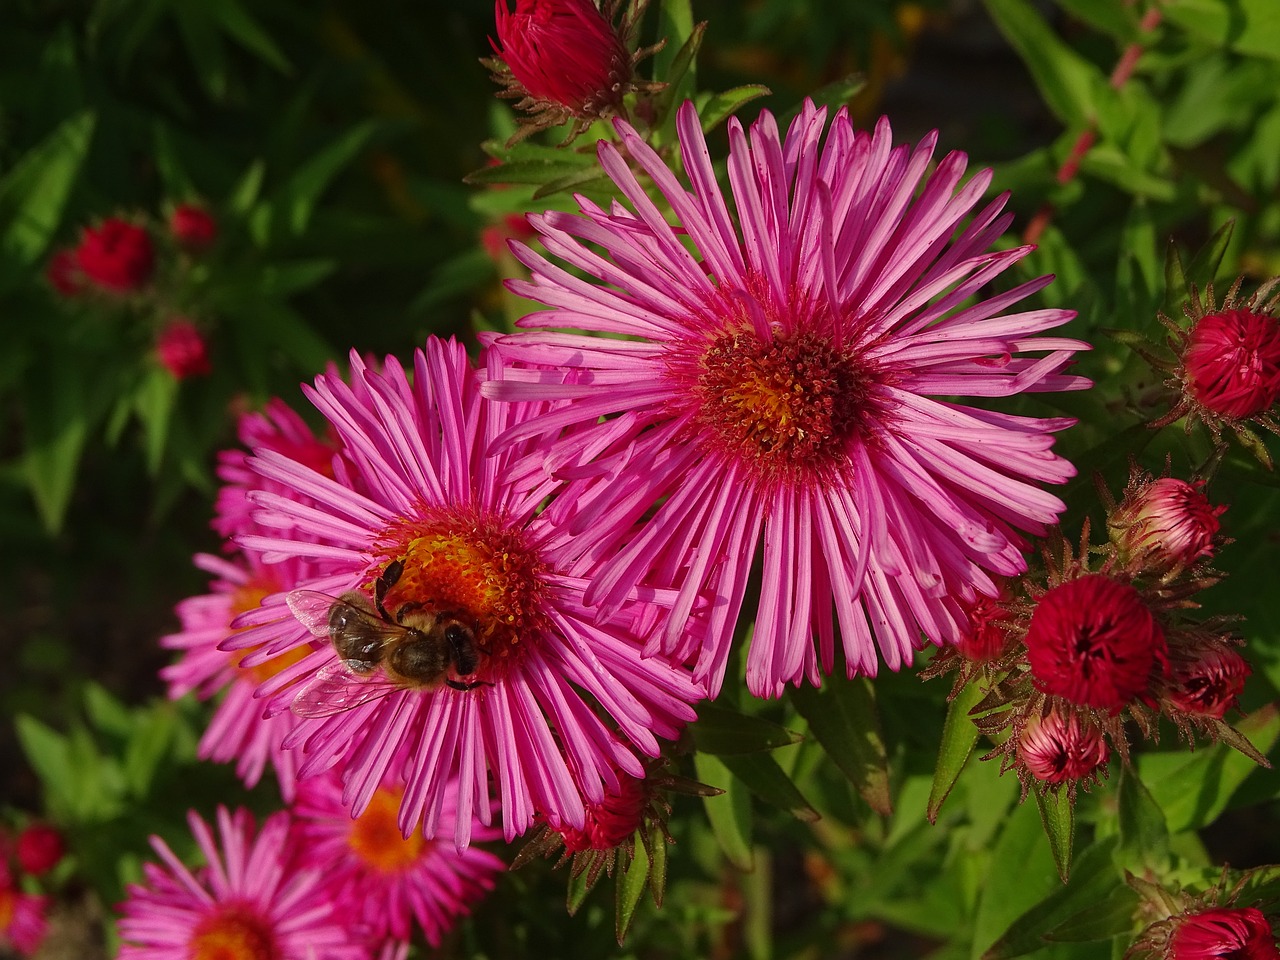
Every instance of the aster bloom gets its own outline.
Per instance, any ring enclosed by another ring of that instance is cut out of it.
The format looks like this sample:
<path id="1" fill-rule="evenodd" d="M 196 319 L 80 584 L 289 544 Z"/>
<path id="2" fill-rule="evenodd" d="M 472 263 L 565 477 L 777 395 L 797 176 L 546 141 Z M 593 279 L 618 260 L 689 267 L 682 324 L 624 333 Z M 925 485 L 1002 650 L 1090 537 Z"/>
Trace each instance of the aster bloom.
<path id="1" fill-rule="evenodd" d="M 182 863 L 162 839 L 152 836 L 151 843 L 162 864 L 144 864 L 145 883 L 130 885 L 118 927 L 122 941 L 118 960 L 187 960 L 213 958 L 232 960 L 367 960 L 368 950 L 358 933 L 322 894 L 323 871 L 318 867 L 294 862 L 294 847 L 288 842 L 291 820 L 283 811 L 268 818 L 255 836 L 252 817 L 243 808 L 232 814 L 220 806 L 216 815 L 218 838 L 201 818 L 192 812 L 187 820 L 207 865 L 194 871 Z"/>
<path id="2" fill-rule="evenodd" d="M 1210 285 L 1203 296 L 1193 288 L 1183 309 L 1190 326 L 1183 327 L 1162 314 L 1159 319 L 1170 331 L 1169 341 L 1177 359 L 1172 363 L 1140 351 L 1155 366 L 1173 374 L 1166 384 L 1178 393 L 1170 411 L 1150 424 L 1158 428 L 1185 417 L 1188 433 L 1196 422 L 1205 422 L 1217 442 L 1226 427 L 1269 468 L 1272 458 L 1249 425 L 1255 424 L 1280 435 L 1280 425 L 1271 410 L 1280 394 L 1280 322 L 1275 315 L 1280 306 L 1280 277 L 1268 281 L 1247 298 L 1240 296 L 1241 279 L 1236 280 L 1219 306 Z"/>
<path id="3" fill-rule="evenodd" d="M 1280 955 L 1270 923 L 1262 911 L 1255 907 L 1234 908 L 1220 907 L 1176 918 L 1174 930 L 1169 940 L 1166 955 L 1170 960 L 1280 960 Z"/>
<path id="4" fill-rule="evenodd" d="M 1101 730 L 1072 712 L 1062 712 L 1054 710 L 1041 718 L 1034 718 L 1025 727 L 1019 737 L 1017 751 L 1025 769 L 1035 779 L 1051 784 L 1080 781 L 1096 776 L 1099 771 L 1104 769 L 1109 756 L 1109 750 Z"/>
<path id="5" fill-rule="evenodd" d="M 299 843 L 310 861 L 327 864 L 326 884 L 342 915 L 361 923 L 375 943 L 393 943 L 410 939 L 416 926 L 434 948 L 459 918 L 466 915 L 492 890 L 497 875 L 506 871 L 506 865 L 494 854 L 473 847 L 459 852 L 453 845 L 426 839 L 418 831 L 404 837 L 397 822 L 404 783 L 396 776 L 386 776 L 363 813 L 353 820 L 342 800 L 343 789 L 339 777 L 332 772 L 301 782 L 293 811 L 298 820 Z M 441 828 L 450 833 L 456 813 L 447 794 Z M 481 841 L 498 839 L 498 832 L 477 824 L 472 838 Z"/>
<path id="6" fill-rule="evenodd" d="M 82 276 L 93 285 L 112 293 L 127 293 L 137 291 L 151 278 L 154 268 L 154 251 L 151 239 L 145 228 L 115 217 L 104 220 L 97 228 L 83 228 L 81 241 L 75 252 L 76 262 Z"/>
<path id="7" fill-rule="evenodd" d="M 568 570 L 578 559 L 577 543 L 550 524 L 539 505 L 558 485 L 543 474 L 544 454 L 530 445 L 488 455 L 495 437 L 515 425 L 521 406 L 486 404 L 461 345 L 432 340 L 415 356 L 412 379 L 394 358 L 377 374 L 353 353 L 351 386 L 335 375 L 321 375 L 307 395 L 332 425 L 346 467 L 333 479 L 275 450 L 260 450 L 249 466 L 291 492 L 252 491 L 256 523 L 275 532 L 238 538 L 243 547 L 269 563 L 288 556 L 309 558 L 322 570 L 290 599 L 328 602 L 354 590 L 360 610 L 342 600 L 348 621 L 366 624 L 407 619 L 419 632 L 362 664 L 363 677 L 345 677 L 335 647 L 327 644 L 258 689 L 276 713 L 293 707 L 307 717 L 285 746 L 300 745 L 307 755 L 301 777 L 341 764 L 347 808 L 357 815 L 367 807 L 393 763 L 406 781 L 398 821 L 406 833 L 420 823 L 427 838 L 438 834 L 446 806 L 456 810 L 455 843 L 467 845 L 473 817 L 489 822 L 491 788 L 498 795 L 507 840 L 526 830 L 537 813 L 556 825 L 582 826 L 585 806 L 617 787 L 617 771 L 639 775 L 643 768 L 636 754 L 657 755 L 660 738 L 674 738 L 704 694 L 685 671 L 659 659 L 643 660 L 633 621 L 651 621 L 672 598 L 658 591 L 637 590 L 628 616 L 602 626 L 583 603 L 587 579 Z M 229 650 L 260 646 L 257 656 L 275 656 L 312 641 L 278 595 L 240 619 L 246 628 L 224 643 Z M 405 672 L 401 658 L 420 650 L 431 633 L 444 658 L 430 671 Z"/>
<path id="8" fill-rule="evenodd" d="M 566 523 L 602 568 L 586 599 L 611 612 L 638 582 L 682 583 L 674 614 L 648 649 L 698 661 L 694 676 L 718 692 L 752 561 L 763 550 L 764 577 L 746 673 L 753 694 L 776 697 L 786 683 L 816 682 L 835 662 L 834 606 L 849 674 L 875 674 L 879 657 L 898 670 L 924 642 L 957 643 L 965 629 L 964 605 L 999 592 L 991 575 L 1013 576 L 1025 569 L 1023 531 L 1042 533 L 1064 506 L 1037 484 L 1064 482 L 1075 470 L 1050 451 L 1054 434 L 1074 421 L 1013 416 L 943 399 L 1082 389 L 1089 381 L 1060 372 L 1085 343 L 1037 334 L 1071 320 L 1071 310 L 1009 308 L 1048 285 L 1047 276 L 981 300 L 985 287 L 1033 249 L 989 250 L 1010 224 L 1002 196 L 973 212 L 992 177 L 986 170 L 960 186 L 967 158 L 952 152 L 930 173 L 936 133 L 916 147 L 893 147 L 886 119 L 870 134 L 856 130 L 842 109 L 827 130 L 826 111 L 807 101 L 784 139 L 767 111 L 748 132 L 730 119 L 729 183 L 736 221 L 718 184 L 696 110 L 687 102 L 677 114 L 682 160 L 693 189 L 688 192 L 629 124 L 616 121 L 621 147 L 602 141 L 599 161 L 632 206 L 604 210 L 580 198 L 581 214 L 551 212 L 530 218 L 553 257 L 604 282 L 594 285 L 518 243 L 512 248 L 533 279 L 508 282 L 513 292 L 554 308 L 526 316 L 520 324 L 628 335 L 628 341 L 552 332 L 517 334 L 493 341 L 508 366 L 485 394 L 503 400 L 564 399 L 572 402 L 510 430 L 508 441 L 542 435 L 566 469 L 601 453 L 564 511 Z M 703 591 L 713 595 L 708 640 L 691 646 L 676 631 Z M 674 212 L 674 226 L 651 200 L 630 165 L 648 175 Z M 630 524 L 657 504 L 653 518 L 636 537 Z"/>
<path id="9" fill-rule="evenodd" d="M 216 240 L 218 233 L 217 221 L 207 209 L 197 204 L 184 203 L 175 206 L 170 214 L 168 225 L 175 242 L 183 249 L 193 253 L 202 253 L 209 249 Z"/>
<path id="10" fill-rule="evenodd" d="M 1159 574 L 1181 570 L 1213 555 L 1215 540 L 1220 529 L 1219 517 L 1228 508 L 1212 505 L 1202 491 L 1203 481 L 1189 482 L 1167 476 L 1154 479 L 1135 478 L 1118 507 L 1109 513 L 1108 526 L 1112 541 L 1119 549 L 1122 561 L 1138 572 L 1150 571 Z"/>
<path id="11" fill-rule="evenodd" d="M 1136 588 L 1102 573 L 1091 573 L 1068 580 L 1048 590 L 1037 602 L 1024 641 L 1035 688 L 1081 706 L 1096 707 L 1116 713 L 1138 699 L 1148 699 L 1153 671 L 1168 671 L 1167 645 L 1162 628 Z"/>
<path id="12" fill-rule="evenodd" d="M 212 371 L 206 340 L 196 325 L 189 320 L 179 317 L 168 321 L 158 334 L 155 347 L 157 359 L 178 381 L 193 377 L 208 376 Z"/>
<path id="13" fill-rule="evenodd" d="M 648 2 L 631 2 L 620 24 L 615 27 L 620 5 L 619 0 L 604 0 L 603 9 L 591 0 L 517 0 L 513 11 L 508 0 L 495 0 L 495 24 L 497 40 L 489 39 L 497 58 L 483 61 L 503 88 L 499 96 L 518 100 L 517 108 L 530 114 L 513 140 L 543 128 L 576 119 L 571 138 L 595 120 L 620 112 L 625 94 L 638 89 L 654 91 L 665 85 L 636 80 L 634 73 L 635 63 L 655 50 L 656 46 L 631 54 L 627 43 Z"/>
<path id="14" fill-rule="evenodd" d="M 23 893 L 12 879 L 6 866 L 0 862 L 0 949 L 11 948 L 24 956 L 30 956 L 38 950 L 46 935 L 48 927 L 46 916 L 49 901 L 47 897 Z"/>
<path id="15" fill-rule="evenodd" d="M 61 832 L 49 824 L 36 822 L 30 824 L 19 833 L 14 844 L 14 854 L 19 867 L 25 872 L 34 876 L 41 876 L 54 868 L 62 859 L 65 853 L 65 845 Z"/>
<path id="16" fill-rule="evenodd" d="M 173 700 L 193 691 L 202 699 L 223 695 L 199 744 L 199 757 L 217 762 L 235 762 L 237 775 L 250 787 L 256 785 L 269 765 L 275 770 L 283 797 L 292 798 L 299 765 L 295 753 L 283 746 L 286 736 L 295 728 L 297 719 L 290 713 L 264 718 L 264 704 L 253 696 L 257 687 L 283 669 L 298 662 L 309 651 L 301 646 L 267 658 L 254 656 L 254 650 L 223 651 L 219 646 L 234 632 L 231 624 L 241 613 L 256 608 L 264 597 L 290 589 L 310 574 L 306 562 L 290 558 L 269 566 L 253 556 L 226 558 L 201 553 L 194 558 L 195 565 L 213 577 L 209 592 L 180 601 L 176 609 L 182 629 L 159 639 L 161 647 L 182 652 L 181 659 L 159 672 Z"/>

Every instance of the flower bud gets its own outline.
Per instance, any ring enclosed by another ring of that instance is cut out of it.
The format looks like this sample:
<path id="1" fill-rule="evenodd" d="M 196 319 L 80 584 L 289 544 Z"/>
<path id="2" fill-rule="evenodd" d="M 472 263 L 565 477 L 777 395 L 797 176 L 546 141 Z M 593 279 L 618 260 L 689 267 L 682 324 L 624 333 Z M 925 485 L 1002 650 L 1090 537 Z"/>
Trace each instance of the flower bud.
<path id="1" fill-rule="evenodd" d="M 179 247 L 192 253 L 201 253 L 209 249 L 217 238 L 218 228 L 216 220 L 205 208 L 194 204 L 179 204 L 173 209 L 169 219 L 169 227 L 175 241 Z"/>
<path id="2" fill-rule="evenodd" d="M 610 850 L 628 841 L 643 824 L 650 804 L 651 795 L 646 782 L 624 775 L 620 775 L 620 784 L 618 793 L 606 794 L 600 803 L 587 805 L 584 827 L 580 830 L 570 828 L 562 831 L 565 851 L 569 854 L 584 850 Z"/>
<path id="3" fill-rule="evenodd" d="M 75 249 L 65 248 L 57 251 L 51 256 L 46 266 L 45 278 L 58 294 L 64 297 L 73 297 L 82 292 L 83 285 Z"/>
<path id="4" fill-rule="evenodd" d="M 22 870 L 34 876 L 40 876 L 52 869 L 60 862 L 65 852 L 64 844 L 60 832 L 50 825 L 41 823 L 32 823 L 18 835 L 15 845 L 15 857 Z"/>
<path id="5" fill-rule="evenodd" d="M 1023 730 L 1018 743 L 1018 755 L 1030 774 L 1040 781 L 1055 784 L 1084 779 L 1106 765 L 1109 755 L 1109 749 L 1101 731 L 1090 722 L 1082 720 L 1074 714 L 1064 714 L 1055 710 L 1040 718 L 1033 718 Z"/>
<path id="6" fill-rule="evenodd" d="M 1212 413 L 1231 419 L 1246 419 L 1267 411 L 1280 395 L 1280 323 L 1274 317 L 1245 308 L 1237 308 L 1208 314 L 1200 318 L 1191 329 L 1182 358 L 1186 389 L 1193 399 Z"/>
<path id="7" fill-rule="evenodd" d="M 1131 488 L 1107 521 L 1111 538 L 1119 549 L 1123 560 L 1140 570 L 1145 569 L 1161 572 L 1189 566 L 1200 559 L 1212 556 L 1214 539 L 1220 528 L 1218 517 L 1226 510 L 1226 506 L 1213 507 L 1200 489 L 1204 482 L 1191 483 L 1171 477 L 1162 477 Z"/>
<path id="8" fill-rule="evenodd" d="M 1192 659 L 1175 661 L 1169 690 L 1166 694 L 1166 700 L 1178 710 L 1190 715 L 1220 719 L 1234 706 L 1251 671 L 1249 663 L 1231 647 L 1208 647 L 1198 651 Z"/>
<path id="9" fill-rule="evenodd" d="M 1267 917 L 1256 907 L 1235 908 L 1219 907 L 1174 918 L 1174 929 L 1169 939 L 1166 954 L 1169 960 L 1220 960 L 1225 957 L 1234 960 L 1280 960 L 1280 952 Z"/>
<path id="10" fill-rule="evenodd" d="M 968 622 L 957 646 L 958 651 L 968 660 L 975 663 L 988 663 L 999 658 L 1004 651 L 1009 637 L 1002 625 L 1010 619 L 1010 614 L 1002 603 L 1003 595 L 1001 599 L 995 599 L 979 594 L 971 604 L 965 605 Z"/>
<path id="11" fill-rule="evenodd" d="M 154 252 L 151 240 L 145 229 L 118 218 L 107 218 L 96 229 L 87 227 L 83 229 L 81 241 L 75 252 L 76 262 L 84 278 L 101 289 L 116 293 L 134 292 L 144 286 L 151 277 L 154 269 Z"/>
<path id="12" fill-rule="evenodd" d="M 1041 692 L 1058 696 L 1074 704 L 1105 709 L 1115 713 L 1138 698 L 1147 699 L 1152 668 L 1167 670 L 1167 646 L 1161 627 L 1135 587 L 1102 574 L 1088 574 L 1049 589 L 1037 602 L 1025 639 L 1033 682 Z"/>
<path id="13" fill-rule="evenodd" d="M 174 318 L 161 330 L 156 343 L 156 355 L 162 365 L 178 380 L 196 376 L 207 376 L 212 370 L 204 337 L 192 322 L 184 318 Z"/>

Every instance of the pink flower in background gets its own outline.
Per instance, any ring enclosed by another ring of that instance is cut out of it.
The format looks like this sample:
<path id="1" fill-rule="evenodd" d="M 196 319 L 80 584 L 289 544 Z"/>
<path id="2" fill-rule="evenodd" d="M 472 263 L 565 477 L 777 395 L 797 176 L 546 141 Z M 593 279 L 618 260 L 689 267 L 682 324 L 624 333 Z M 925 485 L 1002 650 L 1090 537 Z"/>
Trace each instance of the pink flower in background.
<path id="1" fill-rule="evenodd" d="M 292 556 L 314 562 L 320 571 L 290 598 L 305 627 L 277 595 L 237 621 L 246 628 L 223 643 L 229 649 L 260 648 L 256 656 L 274 656 L 312 644 L 312 632 L 328 637 L 334 619 L 385 635 L 390 621 L 404 621 L 419 632 L 370 649 L 371 662 L 346 654 L 346 667 L 329 643 L 260 687 L 276 712 L 292 708 L 307 717 L 285 744 L 301 746 L 307 757 L 299 775 L 306 777 L 338 764 L 344 774 L 344 802 L 354 815 L 365 811 L 397 756 L 407 751 L 399 824 L 406 833 L 421 823 L 425 837 L 438 835 L 446 810 L 455 811 L 454 840 L 460 848 L 470 840 L 473 817 L 488 823 L 492 790 L 500 804 L 507 839 L 526 830 L 537 813 L 556 825 L 582 826 L 585 805 L 617 786 L 617 771 L 643 774 L 638 754 L 657 755 L 660 738 L 674 739 L 704 693 L 684 671 L 661 659 L 643 660 L 634 621 L 659 622 L 669 594 L 639 589 L 625 617 L 600 625 L 582 601 L 587 579 L 568 569 L 578 561 L 578 544 L 549 523 L 540 505 L 560 485 L 546 478 L 542 451 L 526 443 L 492 454 L 492 440 L 517 422 L 521 406 L 486 404 L 462 346 L 433 339 L 415 357 L 412 376 L 393 358 L 376 374 L 353 352 L 351 386 L 335 375 L 321 375 L 307 395 L 333 426 L 345 468 L 333 478 L 272 449 L 261 450 L 249 465 L 286 492 L 254 491 L 254 521 L 268 533 L 240 535 L 239 544 L 269 564 Z M 441 658 L 430 664 L 401 662 L 429 650 Z M 334 606 L 350 590 L 360 596 Z"/>
<path id="2" fill-rule="evenodd" d="M 990 285 L 1033 248 L 990 249 L 1010 223 L 1003 196 L 978 208 L 992 176 L 985 170 L 961 185 L 967 158 L 957 152 L 933 162 L 934 135 L 915 148 L 893 145 L 887 120 L 870 133 L 856 131 L 843 110 L 827 128 L 825 110 L 807 103 L 784 138 L 767 112 L 747 131 L 730 119 L 729 198 L 720 189 L 695 107 L 681 107 L 678 128 L 688 191 L 629 124 L 616 123 L 622 144 L 600 143 L 600 162 L 633 207 L 603 209 L 582 198 L 580 214 L 552 212 L 530 218 L 552 260 L 515 245 L 533 279 L 508 282 L 513 292 L 554 308 L 524 317 L 521 325 L 625 335 L 625 340 L 551 332 L 515 334 L 492 342 L 508 366 L 485 394 L 505 401 L 569 401 L 509 430 L 506 441 L 540 437 L 577 488 L 556 513 L 601 569 L 585 599 L 610 613 L 640 584 L 681 584 L 678 603 L 648 652 L 698 660 L 694 677 L 719 690 L 752 563 L 761 556 L 764 575 L 747 664 L 748 685 L 756 695 L 777 696 L 786 683 L 817 682 L 835 666 L 834 608 L 849 674 L 875 674 L 879 659 L 898 670 L 924 642 L 956 643 L 966 628 L 965 606 L 999 593 L 992 575 L 1013 576 L 1025 569 L 1023 532 L 1041 534 L 1065 507 L 1039 484 L 1065 482 L 1075 470 L 1051 451 L 1054 434 L 1073 420 L 1014 416 L 956 402 L 953 397 L 1000 398 L 1027 392 L 1083 389 L 1088 381 L 1062 372 L 1083 342 L 1039 335 L 1072 319 L 1070 310 L 1013 306 L 1047 286 L 1048 276 L 993 293 Z M 707 640 L 682 634 L 681 625 L 707 590 L 713 597 Z M 674 209 L 674 227 L 647 194 L 634 168 L 648 175 Z M 638 535 L 631 526 L 650 509 L 654 515 Z"/>
<path id="3" fill-rule="evenodd" d="M 264 718 L 265 703 L 254 698 L 256 688 L 279 671 L 298 662 L 308 651 L 301 646 L 275 656 L 263 657 L 249 651 L 226 652 L 219 647 L 234 631 L 230 624 L 242 613 L 256 608 L 265 596 L 289 589 L 310 575 L 307 563 L 292 558 L 267 566 L 254 556 L 226 559 L 202 553 L 194 558 L 195 566 L 214 576 L 209 593 L 185 599 L 176 606 L 182 629 L 159 639 L 162 647 L 183 652 L 179 661 L 159 671 L 173 700 L 193 691 L 203 700 L 224 693 L 199 744 L 199 757 L 225 763 L 235 761 L 237 774 L 250 788 L 258 783 L 268 765 L 274 768 L 284 798 L 291 799 L 296 784 L 298 757 L 282 743 L 298 722 L 291 713 Z"/>
<path id="4" fill-rule="evenodd" d="M 5 864 L 0 861 L 0 951 L 8 946 L 23 956 L 31 956 L 39 949 L 47 934 L 48 926 L 46 916 L 49 904 L 47 897 L 24 893 L 17 885 Z"/>
<path id="5" fill-rule="evenodd" d="M 146 229 L 115 217 L 102 221 L 97 228 L 83 228 L 81 241 L 75 252 L 76 262 L 83 277 L 96 286 L 112 293 L 128 293 L 138 290 L 149 281 L 154 270 L 154 248 Z"/>
<path id="6" fill-rule="evenodd" d="M 1256 907 L 1218 907 L 1175 918 L 1175 928 L 1169 941 L 1166 955 L 1169 960 L 1280 960 L 1280 950 L 1267 917 Z"/>
<path id="7" fill-rule="evenodd" d="M 34 822 L 25 827 L 18 835 L 14 844 L 14 854 L 19 867 L 25 872 L 34 876 L 41 876 L 56 867 L 65 854 L 65 843 L 61 832 L 51 825 L 46 823 Z"/>
<path id="8" fill-rule="evenodd" d="M 474 848 L 458 852 L 453 845 L 424 838 L 417 830 L 404 837 L 397 822 L 404 784 L 394 775 L 384 779 L 363 813 L 353 820 L 343 800 L 341 780 L 330 772 L 301 782 L 293 809 L 298 822 L 299 843 L 309 861 L 326 865 L 326 886 L 343 915 L 364 926 L 375 943 L 409 940 L 417 927 L 432 947 L 438 947 L 444 934 L 492 890 L 497 876 L 506 871 L 506 864 L 492 853 Z M 477 823 L 473 828 L 473 841 L 498 840 L 500 833 Z M 441 820 L 441 831 L 452 832 L 453 811 L 447 794 Z"/>
<path id="9" fill-rule="evenodd" d="M 197 204 L 183 203 L 173 208 L 169 218 L 169 229 L 176 243 L 185 250 L 194 253 L 201 253 L 209 249 L 216 240 L 218 233 L 217 221 L 207 209 Z"/>
<path id="10" fill-rule="evenodd" d="M 220 806 L 217 813 L 218 838 L 202 819 L 192 812 L 187 820 L 207 866 L 193 870 L 181 862 L 163 840 L 153 835 L 151 843 L 162 864 L 144 864 L 145 883 L 128 886 L 128 898 L 121 906 L 120 935 L 123 942 L 117 960 L 180 960 L 218 958 L 252 960 L 367 960 L 369 953 L 359 928 L 337 913 L 322 891 L 323 871 L 319 865 L 294 863 L 294 848 L 289 842 L 291 819 L 283 812 L 269 817 L 255 836 L 251 814 L 241 808 L 233 815 Z"/>
<path id="11" fill-rule="evenodd" d="M 205 337 L 194 323 L 184 318 L 178 317 L 169 320 L 159 332 L 156 342 L 156 356 L 160 363 L 179 381 L 193 377 L 208 376 L 212 371 Z"/>
<path id="12" fill-rule="evenodd" d="M 51 256 L 46 266 L 45 275 L 47 280 L 57 293 L 64 297 L 73 297 L 83 292 L 83 280 L 78 263 L 77 252 L 74 248 L 65 248 L 57 251 Z"/>

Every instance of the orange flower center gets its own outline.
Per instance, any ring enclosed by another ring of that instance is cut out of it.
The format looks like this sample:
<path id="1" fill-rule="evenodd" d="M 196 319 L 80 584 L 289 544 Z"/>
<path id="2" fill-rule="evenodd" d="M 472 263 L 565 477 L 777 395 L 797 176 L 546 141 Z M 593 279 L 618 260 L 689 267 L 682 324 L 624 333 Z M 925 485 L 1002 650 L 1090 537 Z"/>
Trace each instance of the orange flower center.
<path id="1" fill-rule="evenodd" d="M 6 932 L 12 923 L 16 909 L 16 895 L 13 890 L 7 887 L 0 887 L 0 933 Z"/>
<path id="2" fill-rule="evenodd" d="M 242 905 L 224 905 L 206 917 L 197 925 L 188 946 L 189 960 L 281 960 L 281 953 L 276 943 L 271 925 L 252 909 Z"/>
<path id="3" fill-rule="evenodd" d="M 397 822 L 403 790 L 379 789 L 374 795 L 365 811 L 353 821 L 348 837 L 348 845 L 361 862 L 372 871 L 384 874 L 400 873 L 417 863 L 429 845 L 418 829 L 405 838 Z"/>

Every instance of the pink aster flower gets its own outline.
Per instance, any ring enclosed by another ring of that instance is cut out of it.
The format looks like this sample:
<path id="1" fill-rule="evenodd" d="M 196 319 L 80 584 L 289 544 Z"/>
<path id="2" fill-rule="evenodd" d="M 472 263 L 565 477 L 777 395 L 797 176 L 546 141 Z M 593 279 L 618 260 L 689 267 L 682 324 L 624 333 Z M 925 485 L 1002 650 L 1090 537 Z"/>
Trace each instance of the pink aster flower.
<path id="1" fill-rule="evenodd" d="M 48 926 L 46 916 L 49 904 L 48 897 L 24 893 L 13 880 L 6 865 L 0 861 L 0 951 L 10 947 L 22 956 L 30 956 L 39 949 L 47 933 Z"/>
<path id="2" fill-rule="evenodd" d="M 506 865 L 494 854 L 474 848 L 458 851 L 453 845 L 427 839 L 415 831 L 405 838 L 397 824 L 404 783 L 396 776 L 385 777 L 364 812 L 353 820 L 343 802 L 341 781 L 333 772 L 301 782 L 293 810 L 299 825 L 299 844 L 310 862 L 326 865 L 326 886 L 342 914 L 362 924 L 376 943 L 393 944 L 411 939 L 415 925 L 435 948 L 459 917 L 465 916 L 493 888 L 496 876 L 506 871 Z M 442 830 L 451 831 L 456 814 L 448 794 L 442 814 Z M 497 840 L 499 833 L 478 823 L 473 829 L 473 840 Z"/>
<path id="3" fill-rule="evenodd" d="M 360 930 L 339 915 L 322 893 L 323 871 L 293 863 L 294 848 L 288 843 L 291 821 L 283 811 L 268 818 L 255 838 L 252 817 L 242 808 L 233 815 L 220 806 L 217 813 L 218 840 L 203 819 L 191 812 L 187 820 L 208 866 L 193 871 L 182 863 L 163 840 L 153 836 L 151 843 L 163 864 L 144 864 L 144 885 L 130 885 L 118 929 L 123 943 L 117 960 L 187 960 L 191 958 L 233 957 L 244 960 L 366 960 L 369 955 Z"/>
<path id="4" fill-rule="evenodd" d="M 308 564 L 292 558 L 269 566 L 253 556 L 225 559 L 201 553 L 194 558 L 196 566 L 214 576 L 209 593 L 185 599 L 175 608 L 183 629 L 160 639 L 162 648 L 183 651 L 180 659 L 159 673 L 169 685 L 169 695 L 173 700 L 193 691 L 203 700 L 226 691 L 199 743 L 199 757 L 222 763 L 235 761 L 237 775 L 250 787 L 257 784 L 268 764 L 275 769 L 283 797 L 291 799 L 297 777 L 296 753 L 283 747 L 284 738 L 297 726 L 293 714 L 263 717 L 265 704 L 253 697 L 258 685 L 302 658 L 308 651 L 301 646 L 276 655 L 256 656 L 253 650 L 224 651 L 219 647 L 234 631 L 230 624 L 242 613 L 255 608 L 265 596 L 289 589 L 307 576 Z"/>
<path id="5" fill-rule="evenodd" d="M 344 653 L 328 643 L 258 688 L 277 712 L 292 708 L 306 718 L 285 744 L 304 749 L 303 778 L 341 764 L 345 802 L 354 815 L 365 811 L 389 770 L 406 779 L 398 822 L 405 833 L 420 823 L 427 838 L 438 834 L 446 809 L 456 810 L 455 843 L 466 847 L 474 818 L 489 822 L 491 788 L 499 799 L 508 840 L 527 829 L 537 813 L 556 825 L 582 826 L 585 806 L 617 787 L 617 771 L 643 775 L 639 754 L 657 755 L 660 738 L 674 739 L 704 693 L 684 671 L 660 659 L 643 660 L 635 621 L 657 618 L 671 591 L 636 590 L 628 616 L 600 625 L 582 598 L 589 581 L 578 570 L 578 544 L 550 523 L 540 505 L 559 485 L 545 476 L 543 452 L 524 444 L 491 455 L 492 440 L 518 422 L 523 406 L 486 403 L 462 346 L 433 339 L 416 355 L 411 375 L 392 358 L 378 374 L 352 354 L 352 386 L 333 374 L 321 375 L 307 395 L 333 426 L 347 470 L 332 478 L 277 450 L 261 449 L 249 465 L 288 492 L 251 492 L 255 523 L 274 532 L 239 537 L 241 545 L 271 564 L 285 557 L 305 557 L 321 570 L 296 593 L 269 598 L 239 621 L 247 628 L 225 642 L 227 648 L 261 647 L 257 656 L 275 656 L 312 643 L 310 631 L 343 641 Z"/>
<path id="6" fill-rule="evenodd" d="M 747 665 L 748 685 L 756 695 L 777 696 L 786 683 L 816 682 L 835 665 L 834 607 L 849 674 L 875 674 L 879 657 L 898 670 L 924 642 L 958 642 L 976 597 L 999 594 L 992 575 L 1013 576 L 1025 569 L 1023 532 L 1042 533 L 1064 506 L 1038 485 L 1064 482 L 1075 470 L 1050 451 L 1054 434 L 1073 420 L 1016 416 L 959 403 L 953 397 L 999 398 L 1029 392 L 1083 389 L 1089 381 L 1060 372 L 1086 343 L 1039 335 L 1074 316 L 1063 309 L 1011 309 L 1050 283 L 1046 276 L 991 295 L 989 285 L 1033 248 L 989 249 L 1010 224 L 1003 195 L 978 208 L 990 170 L 961 183 L 967 157 L 953 152 L 933 166 L 934 134 L 915 148 L 893 145 L 887 120 L 870 133 L 856 131 L 844 110 L 827 126 L 826 111 L 807 102 L 784 139 L 767 111 L 748 132 L 730 120 L 729 199 L 720 188 L 694 106 L 683 105 L 677 121 L 687 190 L 629 124 L 616 122 L 620 145 L 601 142 L 599 160 L 632 206 L 603 209 L 580 197 L 581 214 L 551 212 L 530 218 L 552 260 L 513 244 L 532 280 L 508 282 L 512 291 L 553 308 L 524 317 L 522 326 L 572 328 L 594 334 L 539 332 L 498 338 L 493 345 L 511 365 L 485 394 L 506 401 L 572 400 L 508 431 L 506 440 L 554 439 L 553 463 L 603 475 L 578 479 L 585 490 L 567 500 L 566 524 L 602 569 L 585 599 L 612 611 L 639 583 L 682 584 L 672 616 L 649 650 L 699 659 L 694 676 L 718 691 L 752 563 L 762 554 L 764 576 Z M 714 595 L 708 640 L 691 645 L 679 627 L 703 590 Z M 645 191 L 635 168 L 649 176 L 672 210 L 675 225 Z M 653 518 L 637 536 L 630 524 L 652 509 Z M 576 462 L 605 449 L 593 469 Z"/>

